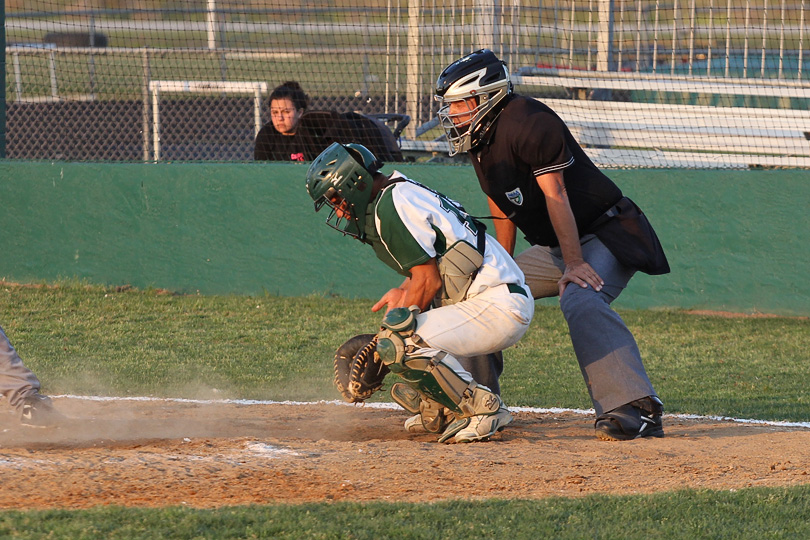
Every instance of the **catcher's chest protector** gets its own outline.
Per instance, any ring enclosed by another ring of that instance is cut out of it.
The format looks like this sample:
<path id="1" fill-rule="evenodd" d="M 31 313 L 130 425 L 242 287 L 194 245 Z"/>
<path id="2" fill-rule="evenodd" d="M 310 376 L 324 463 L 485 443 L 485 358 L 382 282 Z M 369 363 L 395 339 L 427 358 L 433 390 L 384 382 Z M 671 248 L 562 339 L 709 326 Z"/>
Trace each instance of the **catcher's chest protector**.
<path id="1" fill-rule="evenodd" d="M 437 307 L 454 304 L 464 300 L 469 289 L 479 269 L 483 263 L 484 257 L 481 252 L 466 241 L 461 240 L 450 246 L 445 253 L 437 259 L 438 268 L 442 281 L 442 285 L 435 302 Z M 482 231 L 477 234 L 484 235 Z"/>

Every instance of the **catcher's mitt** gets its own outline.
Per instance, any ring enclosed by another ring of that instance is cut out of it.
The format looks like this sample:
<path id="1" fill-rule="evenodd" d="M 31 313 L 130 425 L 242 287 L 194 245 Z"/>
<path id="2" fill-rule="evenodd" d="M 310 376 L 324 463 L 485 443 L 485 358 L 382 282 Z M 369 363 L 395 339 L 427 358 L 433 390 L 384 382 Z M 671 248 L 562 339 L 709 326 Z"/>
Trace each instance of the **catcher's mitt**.
<path id="1" fill-rule="evenodd" d="M 381 388 L 383 380 L 389 370 L 375 353 L 377 341 L 375 334 L 360 334 L 351 338 L 338 348 L 334 358 L 335 384 L 342 395 L 348 402 L 353 403 L 363 402 L 375 392 Z"/>

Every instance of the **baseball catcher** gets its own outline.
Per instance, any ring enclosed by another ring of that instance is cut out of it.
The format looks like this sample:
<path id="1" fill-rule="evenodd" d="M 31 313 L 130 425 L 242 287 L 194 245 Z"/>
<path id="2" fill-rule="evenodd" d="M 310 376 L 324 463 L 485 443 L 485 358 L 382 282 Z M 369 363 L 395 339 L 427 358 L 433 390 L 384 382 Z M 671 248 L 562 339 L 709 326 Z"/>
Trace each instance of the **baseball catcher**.
<path id="1" fill-rule="evenodd" d="M 457 359 L 490 354 L 511 346 L 523 336 L 531 320 L 535 306 L 525 287 L 524 276 L 508 254 L 460 204 L 396 172 L 389 176 L 379 172 L 383 164 L 364 145 L 333 143 L 314 160 L 307 173 L 306 188 L 318 211 L 329 206 L 328 225 L 371 246 L 379 259 L 405 278 L 402 283 L 386 292 L 371 310 L 386 310 L 377 335 L 353 338 L 339 349 L 335 361 L 335 381 L 344 398 L 351 402 L 360 402 L 382 387 L 382 379 L 389 370 L 400 379 L 390 388 L 393 399 L 414 415 L 405 422 L 406 430 L 418 426 L 439 434 L 439 442 L 466 442 L 486 440 L 512 422 L 512 415 L 497 393 L 475 380 Z"/>

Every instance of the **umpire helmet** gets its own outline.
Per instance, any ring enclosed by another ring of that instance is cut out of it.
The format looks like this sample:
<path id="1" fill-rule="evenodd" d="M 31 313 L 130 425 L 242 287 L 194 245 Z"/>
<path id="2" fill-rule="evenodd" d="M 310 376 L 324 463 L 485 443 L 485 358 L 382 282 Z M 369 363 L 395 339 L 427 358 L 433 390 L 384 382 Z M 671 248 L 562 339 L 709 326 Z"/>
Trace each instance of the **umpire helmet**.
<path id="1" fill-rule="evenodd" d="M 346 234 L 362 240 L 364 236 L 366 210 L 371 198 L 374 173 L 378 172 L 383 165 L 367 148 L 359 144 L 352 143 L 344 145 L 336 142 L 327 147 L 312 163 L 306 175 L 306 188 L 315 205 L 316 213 L 325 205 L 330 207 L 331 211 L 326 220 L 328 225 Z"/>
<path id="2" fill-rule="evenodd" d="M 436 84 L 435 99 L 441 103 L 437 114 L 451 147 L 450 156 L 475 148 L 479 145 L 503 106 L 502 100 L 512 92 L 512 85 L 507 66 L 490 49 L 480 49 L 452 63 L 441 72 Z M 459 114 L 450 114 L 450 103 L 477 97 L 477 106 L 463 115 L 472 114 L 471 120 L 456 123 Z"/>

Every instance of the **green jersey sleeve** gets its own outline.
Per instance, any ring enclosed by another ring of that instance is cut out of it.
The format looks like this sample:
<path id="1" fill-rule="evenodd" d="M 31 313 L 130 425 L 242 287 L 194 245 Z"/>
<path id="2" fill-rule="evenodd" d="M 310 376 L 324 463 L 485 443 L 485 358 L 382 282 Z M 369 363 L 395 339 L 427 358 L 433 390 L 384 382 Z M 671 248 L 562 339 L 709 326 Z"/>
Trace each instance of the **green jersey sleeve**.
<path id="1" fill-rule="evenodd" d="M 403 221 L 404 217 L 394 203 L 393 194 L 396 184 L 382 192 L 375 206 L 374 213 L 375 227 L 379 235 L 379 241 L 375 243 L 375 250 L 378 258 L 403 275 L 408 275 L 411 268 L 427 262 L 436 255 L 426 252 Z"/>

